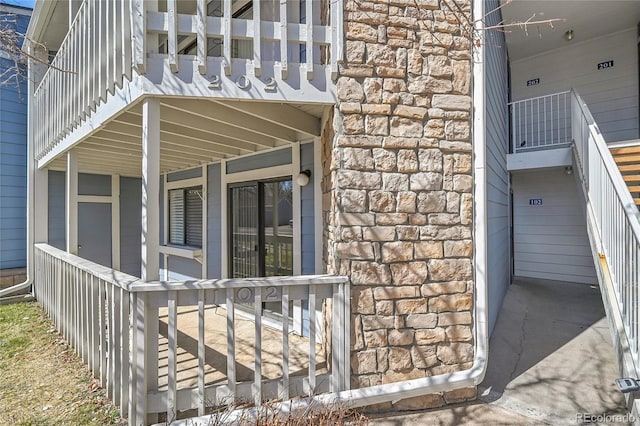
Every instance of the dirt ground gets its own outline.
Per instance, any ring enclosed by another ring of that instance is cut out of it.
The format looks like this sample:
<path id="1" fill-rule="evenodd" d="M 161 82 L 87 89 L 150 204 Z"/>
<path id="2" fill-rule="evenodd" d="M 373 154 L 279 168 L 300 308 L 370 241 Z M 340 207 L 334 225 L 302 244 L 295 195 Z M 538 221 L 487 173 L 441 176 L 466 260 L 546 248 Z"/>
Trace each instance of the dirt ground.
<path id="1" fill-rule="evenodd" d="M 86 367 L 58 334 L 55 328 L 42 309 L 36 302 L 30 302 L 0 306 L 0 424 L 67 425 L 90 424 L 101 425 L 122 423 L 117 408 L 105 398 L 105 394 Z"/>

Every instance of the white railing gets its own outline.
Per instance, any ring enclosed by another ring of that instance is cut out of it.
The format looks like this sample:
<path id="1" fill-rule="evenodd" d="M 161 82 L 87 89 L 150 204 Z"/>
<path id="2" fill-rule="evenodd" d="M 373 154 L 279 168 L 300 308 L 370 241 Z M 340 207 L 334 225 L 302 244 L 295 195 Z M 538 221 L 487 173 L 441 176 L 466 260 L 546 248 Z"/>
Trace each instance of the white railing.
<path id="1" fill-rule="evenodd" d="M 567 146 L 571 143 L 571 104 L 570 91 L 563 92 L 509 103 L 511 123 L 511 137 L 512 153 Z"/>
<path id="2" fill-rule="evenodd" d="M 203 280 L 187 282 L 143 282 L 136 278 L 98 265 L 44 244 L 36 244 L 35 293 L 64 336 L 93 371 L 131 424 L 146 424 L 163 412 L 168 422 L 175 420 L 178 412 L 195 409 L 203 416 L 210 407 L 250 401 L 257 405 L 268 399 L 287 399 L 330 391 L 334 392 L 349 389 L 349 335 L 350 290 L 347 278 L 332 276 L 309 276 L 224 280 Z M 292 337 L 287 331 L 281 333 L 279 342 L 268 342 L 263 339 L 263 302 L 280 302 L 282 318 L 289 318 L 291 302 L 308 301 L 309 336 L 306 341 L 304 365 L 299 365 L 301 348 L 290 345 Z M 209 324 L 204 318 L 212 306 L 225 311 L 226 350 L 211 356 L 209 347 L 220 335 L 210 335 Z M 241 343 L 236 316 L 237 306 L 253 304 L 253 341 Z M 322 369 L 318 366 L 319 344 L 330 351 L 330 358 Z M 265 377 L 264 360 L 280 365 L 275 377 Z M 251 357 L 252 378 L 247 380 L 247 370 L 241 375 L 236 368 Z M 331 341 L 320 341 L 321 327 L 330 330 Z M 185 344 L 185 340 L 194 340 L 194 345 Z M 189 315 L 196 321 L 188 322 Z M 190 332 L 195 338 L 185 337 Z M 272 353 L 263 348 L 268 345 Z M 279 348 L 275 356 L 274 345 Z"/>
<path id="3" fill-rule="evenodd" d="M 129 0 L 115 1 L 91 1 L 85 0 L 81 5 L 71 26 L 49 67 L 34 92 L 32 103 L 31 123 L 35 156 L 37 160 L 45 155 L 67 135 L 82 123 L 98 106 L 107 101 L 108 94 L 114 94 L 116 87 L 123 87 L 124 79 L 131 80 L 132 74 L 131 6 Z"/>
<path id="4" fill-rule="evenodd" d="M 605 263 L 601 266 L 596 261 L 596 268 L 609 277 L 615 295 L 608 308 L 617 310 L 624 326 L 624 332 L 633 361 L 636 377 L 640 376 L 639 362 L 640 344 L 639 316 L 640 312 L 640 215 L 608 148 L 585 102 L 576 93 L 572 91 L 572 130 L 575 142 L 574 148 L 578 170 L 587 203 L 587 216 L 590 234 L 593 239 L 592 246 L 598 260 Z M 607 294 L 603 288 L 603 297 Z"/>

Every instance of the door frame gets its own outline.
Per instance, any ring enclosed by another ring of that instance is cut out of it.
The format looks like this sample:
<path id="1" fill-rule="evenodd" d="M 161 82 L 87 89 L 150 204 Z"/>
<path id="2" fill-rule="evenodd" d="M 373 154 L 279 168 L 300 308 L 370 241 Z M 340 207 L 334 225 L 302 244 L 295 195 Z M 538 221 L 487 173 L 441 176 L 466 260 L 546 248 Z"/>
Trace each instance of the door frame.
<path id="1" fill-rule="evenodd" d="M 229 221 L 228 214 L 229 210 L 228 189 L 229 184 L 289 176 L 295 177 L 300 171 L 300 142 L 286 146 L 257 152 L 233 158 L 233 160 L 258 154 L 285 149 L 291 149 L 291 162 L 287 164 L 232 173 L 227 174 L 227 160 L 221 160 L 220 181 L 221 207 L 221 229 L 229 229 Z M 302 274 L 301 243 L 301 193 L 300 186 L 294 183 L 293 188 L 293 243 L 294 253 L 300 253 L 293 260 L 293 276 Z M 229 278 L 229 238 L 221 238 L 221 278 Z M 293 331 L 301 335 L 303 334 L 303 309 L 301 301 L 295 301 L 293 312 Z M 316 241 L 322 234 L 315 236 Z"/>

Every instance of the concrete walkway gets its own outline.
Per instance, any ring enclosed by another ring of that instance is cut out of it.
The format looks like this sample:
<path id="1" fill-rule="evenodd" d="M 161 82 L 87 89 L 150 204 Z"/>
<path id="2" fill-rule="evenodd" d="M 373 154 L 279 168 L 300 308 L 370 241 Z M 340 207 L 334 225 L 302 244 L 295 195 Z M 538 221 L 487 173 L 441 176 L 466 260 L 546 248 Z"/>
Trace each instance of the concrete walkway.
<path id="1" fill-rule="evenodd" d="M 615 378 L 619 377 L 611 343 L 610 334 L 598 288 L 589 285 L 537 280 L 520 280 L 513 283 L 508 292 L 490 341 L 488 372 L 479 390 L 480 400 L 457 406 L 408 414 L 389 413 L 375 416 L 372 420 L 373 425 L 393 425 L 410 424 L 431 425 L 476 424 L 539 424 L 568 425 L 582 424 L 580 414 L 619 416 L 623 417 L 626 413 L 623 397 L 614 384 Z M 609 423 L 617 418 L 611 417 Z"/>

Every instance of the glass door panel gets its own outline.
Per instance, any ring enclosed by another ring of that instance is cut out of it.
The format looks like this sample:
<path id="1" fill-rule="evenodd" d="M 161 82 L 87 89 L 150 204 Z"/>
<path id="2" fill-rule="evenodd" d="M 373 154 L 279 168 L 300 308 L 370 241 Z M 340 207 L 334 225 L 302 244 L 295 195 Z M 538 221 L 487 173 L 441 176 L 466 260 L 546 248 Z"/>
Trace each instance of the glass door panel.
<path id="1" fill-rule="evenodd" d="M 258 232 L 259 228 L 258 217 L 258 186 L 254 184 L 247 186 L 233 187 L 230 189 L 231 209 L 231 259 L 231 272 L 230 276 L 234 278 L 246 278 L 259 276 L 260 268 L 258 256 L 259 252 Z"/>

